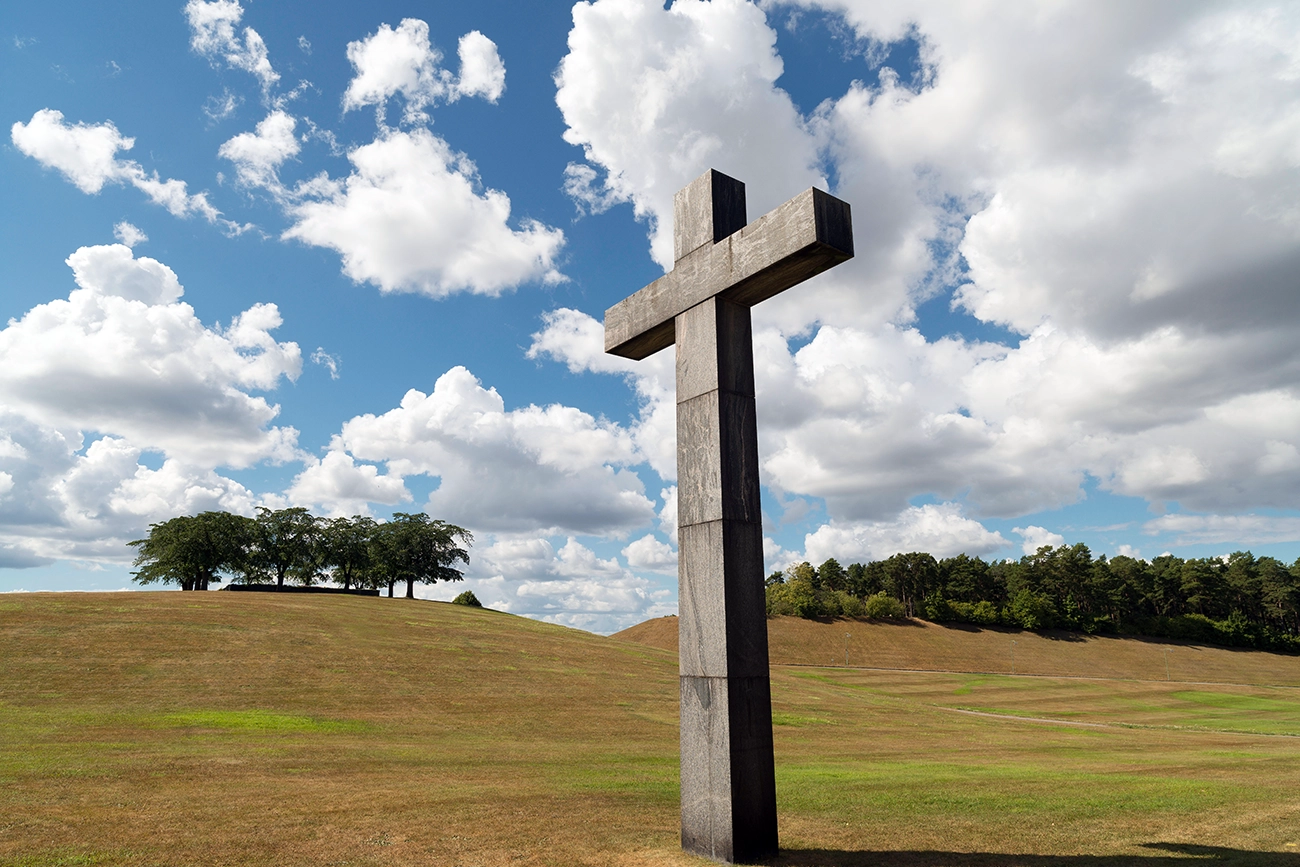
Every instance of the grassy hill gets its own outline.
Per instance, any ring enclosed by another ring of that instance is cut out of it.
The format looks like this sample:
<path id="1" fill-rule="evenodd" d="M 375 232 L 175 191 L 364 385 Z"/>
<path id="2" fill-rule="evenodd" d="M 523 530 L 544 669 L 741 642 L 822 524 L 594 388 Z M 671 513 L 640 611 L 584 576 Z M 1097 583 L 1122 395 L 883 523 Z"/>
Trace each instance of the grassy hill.
<path id="1" fill-rule="evenodd" d="M 1043 634 L 1003 628 L 936 624 L 918 620 L 897 622 L 781 617 L 769 621 L 770 660 L 777 665 L 823 665 L 868 668 L 1147 680 L 1300 686 L 1300 657 L 1155 639 L 1056 632 Z M 677 617 L 662 617 L 633 626 L 612 637 L 673 651 L 677 649 Z"/>
<path id="2" fill-rule="evenodd" d="M 676 652 L 480 610 L 423 601 L 263 594 L 20 594 L 0 598 L 0 865 L 164 864 L 387 865 L 685 865 L 706 863 L 680 854 L 677 843 Z M 1091 867 L 1108 864 L 1184 865 L 1198 854 L 1232 864 L 1300 865 L 1300 660 L 1225 651 L 1223 684 L 871 670 L 843 667 L 843 632 L 848 631 L 850 665 L 889 659 L 929 663 L 896 667 L 956 669 L 950 659 L 996 658 L 998 645 L 1031 640 L 1011 632 L 928 634 L 930 627 L 775 621 L 771 631 L 775 660 L 772 679 L 784 865 L 993 865 Z M 1073 651 L 1097 654 L 1086 667 L 1137 665 L 1111 645 L 1060 641 L 1062 661 Z M 1047 660 L 1058 644 L 1025 656 Z"/>

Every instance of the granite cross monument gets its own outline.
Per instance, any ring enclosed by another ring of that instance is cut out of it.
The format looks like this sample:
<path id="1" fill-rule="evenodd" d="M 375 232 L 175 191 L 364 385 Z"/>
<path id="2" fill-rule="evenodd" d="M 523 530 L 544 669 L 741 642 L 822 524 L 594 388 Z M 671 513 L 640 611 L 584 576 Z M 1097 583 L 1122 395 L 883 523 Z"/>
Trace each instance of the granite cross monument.
<path id="1" fill-rule="evenodd" d="M 744 184 L 712 169 L 676 194 L 674 204 L 675 265 L 671 271 L 605 312 L 605 348 L 608 353 L 639 360 L 676 342 L 677 457 L 678 471 L 680 720 L 682 845 L 687 851 L 728 862 L 759 859 L 777 853 L 777 832 L 750 307 L 854 256 L 849 204 L 811 188 L 747 226 Z"/>

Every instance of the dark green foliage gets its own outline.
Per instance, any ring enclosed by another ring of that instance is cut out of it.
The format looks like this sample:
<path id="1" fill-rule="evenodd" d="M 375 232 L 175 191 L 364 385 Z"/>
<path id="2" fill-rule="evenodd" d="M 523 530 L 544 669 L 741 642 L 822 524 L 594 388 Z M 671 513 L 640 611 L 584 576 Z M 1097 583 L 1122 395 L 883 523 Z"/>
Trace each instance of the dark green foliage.
<path id="1" fill-rule="evenodd" d="M 347 589 L 380 587 L 400 581 L 407 582 L 407 598 L 413 598 L 414 582 L 459 581 L 464 576 L 454 565 L 469 562 L 468 545 L 474 541 L 469 531 L 422 514 L 395 513 L 392 520 L 384 524 L 364 516 L 326 520 L 312 515 L 304 508 L 273 510 L 259 507 L 256 519 L 221 512 L 207 512 L 151 525 L 149 537 L 128 543 L 137 549 L 134 578 L 137 583 L 178 583 L 184 590 L 205 589 L 224 572 L 245 583 L 270 583 L 283 587 L 286 579 L 308 586 L 327 577 Z"/>
<path id="2" fill-rule="evenodd" d="M 879 593 L 884 589 L 885 577 L 883 563 L 878 561 L 864 565 L 860 563 L 851 564 L 846 571 L 847 575 L 848 591 L 857 596 L 863 598 Z"/>
<path id="3" fill-rule="evenodd" d="M 468 563 L 468 551 L 457 543 L 472 544 L 472 534 L 463 528 L 430 518 L 427 514 L 396 512 L 391 521 L 378 526 L 371 545 L 371 555 L 377 575 L 391 587 L 394 582 L 406 581 L 407 587 L 406 598 L 414 598 L 414 584 L 418 582 L 428 584 L 440 581 L 460 581 L 463 576 L 453 565 L 458 562 Z"/>
<path id="4" fill-rule="evenodd" d="M 790 615 L 809 618 L 826 615 L 828 607 L 824 595 L 818 592 L 816 572 L 809 563 L 805 562 L 789 567 L 784 574 L 782 581 L 769 585 L 767 592 L 767 609 L 769 616 Z"/>
<path id="5" fill-rule="evenodd" d="M 374 560 L 372 554 L 372 544 L 378 525 L 372 518 L 358 515 L 350 518 L 342 517 L 322 522 L 320 540 L 320 564 L 331 571 L 332 579 L 346 588 L 373 589 L 376 585 L 374 578 Z"/>
<path id="6" fill-rule="evenodd" d="M 453 604 L 482 608 L 482 604 L 471 590 L 465 590 L 454 598 L 452 601 Z"/>
<path id="7" fill-rule="evenodd" d="M 999 590 L 997 582 L 993 579 L 989 565 L 979 558 L 962 554 L 955 557 L 940 560 L 937 565 L 939 578 L 945 598 L 955 601 L 966 602 L 995 599 Z"/>
<path id="8" fill-rule="evenodd" d="M 1056 609 L 1050 597 L 1042 593 L 1037 593 L 1025 586 L 1018 592 L 1008 605 L 1006 619 L 1012 624 L 1028 630 L 1049 629 L 1056 625 L 1058 619 Z"/>
<path id="9" fill-rule="evenodd" d="M 311 585 L 318 576 L 321 520 L 300 507 L 276 510 L 259 507 L 253 523 L 253 544 L 248 552 L 246 578 L 251 583 L 260 583 L 273 580 L 278 587 L 283 586 L 286 576 L 305 586 Z"/>
<path id="10" fill-rule="evenodd" d="M 834 558 L 825 561 L 816 570 L 817 583 L 820 588 L 832 591 L 843 591 L 848 589 L 847 573 Z"/>
<path id="11" fill-rule="evenodd" d="M 884 589 L 903 604 L 907 617 L 916 616 L 918 601 L 928 595 L 937 587 L 939 574 L 938 565 L 934 558 L 928 553 L 913 552 L 906 554 L 896 554 L 884 562 L 885 581 Z"/>
<path id="12" fill-rule="evenodd" d="M 195 516 L 182 516 L 151 525 L 148 538 L 127 543 L 138 551 L 133 565 L 139 567 L 132 580 L 141 584 L 160 583 L 178 585 L 184 590 L 207 590 L 210 583 L 220 581 L 219 572 L 238 573 L 246 567 L 246 553 L 251 534 L 251 520 L 230 513 L 209 511 Z"/>
<path id="13" fill-rule="evenodd" d="M 900 620 L 905 618 L 905 612 L 901 603 L 897 600 L 883 591 L 864 598 L 863 603 L 863 616 L 872 619 L 883 619 Z"/>
<path id="14" fill-rule="evenodd" d="M 1149 562 L 1126 556 L 1094 558 L 1085 544 L 1044 547 L 1019 559 L 989 563 L 964 554 L 939 561 L 924 553 L 897 554 L 885 560 L 850 564 L 846 569 L 832 559 L 815 569 L 805 562 L 767 578 L 768 615 L 889 617 L 895 609 L 898 616 L 987 626 L 1137 634 L 1300 653 L 1300 560 L 1289 567 L 1273 558 L 1237 552 L 1223 558 L 1184 559 L 1165 554 Z"/>

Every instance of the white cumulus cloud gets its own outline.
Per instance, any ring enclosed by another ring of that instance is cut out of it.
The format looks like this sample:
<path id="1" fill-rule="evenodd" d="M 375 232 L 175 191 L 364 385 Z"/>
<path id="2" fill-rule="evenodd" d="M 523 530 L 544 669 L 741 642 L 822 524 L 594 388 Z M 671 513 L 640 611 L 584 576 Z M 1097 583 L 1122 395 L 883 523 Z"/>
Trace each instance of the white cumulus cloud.
<path id="1" fill-rule="evenodd" d="M 443 54 L 431 44 L 428 24 L 423 20 L 407 18 L 396 28 L 382 23 L 376 33 L 347 45 L 347 56 L 356 72 L 343 97 L 344 111 L 371 105 L 376 105 L 382 120 L 387 99 L 400 94 L 406 103 L 404 118 L 408 123 L 422 123 L 428 119 L 426 109 L 440 101 L 453 102 L 464 96 L 479 95 L 494 103 L 504 90 L 505 69 L 494 42 L 478 31 L 469 32 L 459 41 L 460 75 L 456 76 L 440 66 Z"/>
<path id="2" fill-rule="evenodd" d="M 569 191 L 597 211 L 615 201 L 631 201 L 638 216 L 651 220 L 652 257 L 667 270 L 672 265 L 672 200 L 675 192 L 710 166 L 748 183 L 747 196 L 751 219 L 811 185 L 824 185 L 815 141 L 787 95 L 774 85 L 784 68 L 775 48 L 776 35 L 757 6 L 741 0 L 677 0 L 668 8 L 655 0 L 601 0 L 574 5 L 568 52 L 556 73 L 557 101 L 568 127 L 564 140 L 583 147 L 587 160 L 607 172 L 603 185 L 595 185 L 591 166 L 569 168 Z"/>
<path id="3" fill-rule="evenodd" d="M 357 463 L 353 457 L 338 449 L 330 449 L 322 459 L 308 457 L 305 461 L 306 467 L 294 480 L 287 492 L 288 500 L 296 505 L 311 507 L 321 506 L 332 515 L 369 514 L 369 503 L 395 505 L 412 499 L 401 477 L 390 474 L 381 474 L 375 465 Z"/>
<path id="4" fill-rule="evenodd" d="M 237 27 L 244 13 L 239 0 L 189 0 L 183 10 L 191 29 L 191 49 L 215 63 L 220 59 L 232 68 L 242 69 L 254 75 L 259 81 L 265 95 L 280 78 L 271 65 L 267 48 L 261 36 L 252 27 L 245 27 L 240 34 Z"/>
<path id="5" fill-rule="evenodd" d="M 271 425 L 279 409 L 249 391 L 273 389 L 284 378 L 296 379 L 301 367 L 300 351 L 295 343 L 278 343 L 270 332 L 282 323 L 275 305 L 257 305 L 235 317 L 226 328 L 206 328 L 189 305 L 179 301 L 182 289 L 173 270 L 150 258 L 135 259 L 123 244 L 81 248 L 67 259 L 78 286 L 67 298 L 39 305 L 0 331 L 0 403 L 36 423 L 64 431 L 94 431 L 121 436 L 138 448 L 152 448 L 196 466 L 246 466 L 262 459 L 290 460 L 296 453 L 296 430 Z"/>
<path id="6" fill-rule="evenodd" d="M 677 553 L 672 547 L 655 538 L 651 533 L 636 540 L 626 547 L 621 552 L 632 569 L 676 574 L 677 562 Z"/>
<path id="7" fill-rule="evenodd" d="M 621 536 L 654 518 L 654 505 L 645 495 L 642 481 L 627 466 L 641 462 L 630 434 L 617 426 L 566 405 L 528 406 L 507 411 L 498 391 L 484 387 L 466 368 L 456 367 L 439 377 L 431 393 L 409 390 L 398 407 L 380 415 L 361 415 L 345 422 L 334 447 L 358 460 L 385 464 L 388 476 L 405 477 L 419 473 L 439 477 L 439 485 L 428 500 L 429 511 L 476 531 L 516 533 L 544 531 Z"/>
<path id="8" fill-rule="evenodd" d="M 482 539 L 476 547 L 464 587 L 472 588 L 483 603 L 490 607 L 551 622 L 603 633 L 614 632 L 650 618 L 672 613 L 671 592 L 628 570 L 614 558 L 603 558 L 573 537 L 564 537 L 562 544 L 536 535 L 501 535 Z M 459 584 L 441 586 L 427 595 L 450 598 L 463 587 Z"/>
<path id="9" fill-rule="evenodd" d="M 1065 538 L 1060 534 L 1051 531 L 1039 526 L 1029 525 L 1031 526 L 1013 528 L 1013 532 L 1021 536 L 1023 540 L 1022 549 L 1026 555 L 1034 554 L 1041 547 L 1049 547 L 1056 548 L 1065 544 Z"/>
<path id="10" fill-rule="evenodd" d="M 247 132 L 236 135 L 221 145 L 218 151 L 219 156 L 235 163 L 238 182 L 251 188 L 266 188 L 276 192 L 282 189 L 278 176 L 279 167 L 287 160 L 293 158 L 300 152 L 301 146 L 295 134 L 296 119 L 277 108 L 257 125 L 255 132 Z"/>
<path id="11" fill-rule="evenodd" d="M 11 128 L 11 138 L 18 150 L 48 167 L 56 169 L 86 194 L 97 194 L 108 183 L 127 183 L 144 192 L 149 199 L 179 218 L 197 213 L 209 222 L 217 222 L 221 214 L 208 201 L 205 193 L 189 194 L 187 184 L 181 180 L 160 178 L 157 172 L 147 173 L 137 161 L 116 159 L 117 151 L 132 149 L 135 139 L 122 135 L 111 121 L 100 124 L 66 123 L 62 113 L 52 109 L 43 109 L 36 112 L 28 123 L 16 122 Z M 221 221 L 229 231 L 239 231 L 243 228 L 227 221 Z"/>
<path id="12" fill-rule="evenodd" d="M 316 194 L 288 207 L 295 224 L 282 237 L 337 250 L 343 257 L 343 272 L 357 282 L 370 282 L 384 291 L 412 291 L 439 298 L 462 290 L 490 296 L 530 281 L 555 282 L 562 279 L 554 264 L 564 240 L 563 232 L 526 219 L 517 230 L 509 226 L 510 201 L 506 194 L 494 189 L 481 190 L 474 165 L 462 154 L 454 153 L 445 141 L 420 128 L 407 132 L 393 131 L 348 153 L 355 171 L 342 181 L 318 180 L 312 188 Z"/>
<path id="13" fill-rule="evenodd" d="M 959 554 L 986 555 L 1006 546 L 1007 540 L 997 533 L 990 532 L 978 522 L 964 516 L 955 504 L 928 504 L 920 507 L 907 507 L 893 520 L 849 522 L 832 521 L 808 535 L 805 541 L 804 558 L 815 564 L 832 557 L 846 562 L 870 559 L 884 559 L 897 553 L 927 552 L 939 558 Z"/>
<path id="14" fill-rule="evenodd" d="M 129 173 L 128 162 L 116 160 L 118 150 L 130 150 L 134 145 L 134 139 L 122 135 L 111 122 L 95 125 L 80 123 L 74 125 L 65 123 L 61 111 L 43 109 L 36 112 L 28 123 L 16 122 L 11 126 L 11 140 L 21 152 L 36 159 L 44 165 L 58 170 L 84 193 L 93 194 L 100 192 L 106 183 L 126 180 Z"/>
<path id="15" fill-rule="evenodd" d="M 1294 276 L 1300 268 L 1300 156 L 1293 131 L 1300 125 L 1300 13 L 1268 3 L 1108 7 L 1065 1 L 1029 17 L 1004 6 L 835 0 L 779 5 L 816 7 L 840 15 L 861 40 L 868 63 L 916 53 L 915 74 L 883 68 L 801 119 L 780 90 L 780 65 L 762 9 L 734 2 L 600 0 L 579 7 L 557 83 L 569 141 L 585 148 L 587 164 L 569 168 L 568 190 L 593 211 L 625 199 L 655 222 L 655 257 L 669 266 L 671 193 L 710 164 L 748 182 L 753 218 L 756 194 L 778 200 L 813 181 L 826 159 L 840 196 L 854 206 L 855 260 L 754 309 L 762 480 L 780 496 L 822 497 L 831 518 L 824 538 L 851 539 L 828 528 L 906 525 L 914 497 L 934 494 L 962 520 L 1020 516 L 1077 502 L 1090 475 L 1107 491 L 1223 516 L 1235 510 L 1297 508 L 1300 333 Z M 657 395 L 643 400 L 638 422 L 671 405 L 671 377 L 652 372 L 659 357 L 632 367 L 600 358 L 599 322 L 574 311 L 551 319 L 530 350 L 583 370 L 630 376 L 639 393 L 657 379 Z M 1005 325 L 1016 335 L 1002 343 L 924 336 L 912 326 L 918 305 L 937 293 L 967 322 Z M 748 119 L 756 105 L 770 120 Z M 671 416 L 660 442 L 671 443 Z"/>
<path id="16" fill-rule="evenodd" d="M 143 536 L 149 523 L 213 508 L 246 514 L 268 500 L 218 472 L 217 467 L 243 468 L 264 461 L 288 461 L 298 457 L 295 429 L 274 425 L 279 408 L 252 392 L 270 390 L 299 374 L 302 360 L 296 344 L 277 342 L 271 334 L 281 321 L 274 305 L 255 305 L 223 327 L 202 325 L 191 307 L 180 300 L 183 290 L 175 272 L 158 260 L 135 256 L 125 244 L 77 249 L 67 260 L 77 286 L 66 298 L 38 305 L 0 331 L 0 526 L 0 559 L 10 566 L 36 565 L 58 559 L 97 563 L 130 561 L 126 541 Z"/>
<path id="17" fill-rule="evenodd" d="M 132 248 L 138 244 L 148 241 L 148 236 L 139 228 L 127 221 L 122 221 L 114 225 L 114 237 L 129 248 Z"/>

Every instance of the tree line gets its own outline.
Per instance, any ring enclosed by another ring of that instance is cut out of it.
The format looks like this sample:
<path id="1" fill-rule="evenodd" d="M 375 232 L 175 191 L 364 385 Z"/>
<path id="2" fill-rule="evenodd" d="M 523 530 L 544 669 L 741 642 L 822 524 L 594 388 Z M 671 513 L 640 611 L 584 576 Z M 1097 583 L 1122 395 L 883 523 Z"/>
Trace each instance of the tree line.
<path id="1" fill-rule="evenodd" d="M 766 580 L 767 615 L 825 616 L 916 617 L 930 621 L 1009 626 L 1033 630 L 1061 629 L 1089 633 L 1118 633 L 1182 639 L 1222 645 L 1300 652 L 1300 560 L 1289 566 L 1271 557 L 1256 557 L 1247 551 L 1219 557 L 1185 559 L 1167 554 L 1147 561 L 1127 556 L 1093 557 L 1086 544 L 1045 546 L 1019 559 L 989 562 L 965 554 L 940 560 L 927 553 L 896 554 L 888 559 L 842 566 L 832 558 L 815 568 L 806 562 L 772 574 Z"/>
<path id="2" fill-rule="evenodd" d="M 328 580 L 346 589 L 379 589 L 386 586 L 390 597 L 396 584 L 406 582 L 406 598 L 414 598 L 414 584 L 463 580 L 457 564 L 468 564 L 472 535 L 468 530 L 421 513 L 395 513 L 387 523 L 364 516 L 325 519 L 298 507 L 274 510 L 260 507 L 254 518 L 215 510 L 152 524 L 147 537 L 127 543 L 137 550 L 132 580 L 141 584 L 163 583 L 179 585 L 183 591 L 206 590 L 225 576 L 238 583 L 311 586 Z"/>

